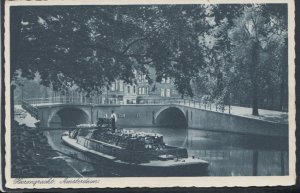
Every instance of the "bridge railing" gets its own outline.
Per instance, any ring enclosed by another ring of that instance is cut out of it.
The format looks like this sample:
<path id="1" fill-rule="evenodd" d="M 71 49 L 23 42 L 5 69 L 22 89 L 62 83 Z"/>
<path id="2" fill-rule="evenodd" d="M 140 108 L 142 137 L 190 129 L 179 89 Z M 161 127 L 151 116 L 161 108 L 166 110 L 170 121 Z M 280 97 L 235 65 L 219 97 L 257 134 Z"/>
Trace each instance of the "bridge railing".
<path id="1" fill-rule="evenodd" d="M 32 116 L 37 119 L 38 119 L 38 109 L 30 104 L 24 101 L 22 101 L 22 105 L 21 103 L 23 109 L 24 109 Z"/>
<path id="2" fill-rule="evenodd" d="M 51 98 L 39 98 L 27 99 L 26 102 L 27 103 L 33 106 L 36 106 L 48 104 L 67 104 L 86 105 L 84 104 L 93 105 L 123 105 L 122 101 L 117 100 L 116 98 L 88 97 L 53 97 Z M 217 105 L 209 103 L 205 103 L 200 101 L 190 99 L 170 98 L 162 98 L 158 99 L 156 98 L 154 99 L 139 99 L 137 100 L 137 104 L 127 104 L 130 105 L 142 105 L 147 104 L 151 105 L 155 104 L 162 105 L 169 105 L 173 104 L 185 106 L 193 108 L 210 110 L 214 111 L 225 112 L 225 110 L 228 110 L 230 114 L 230 107 L 227 106 L 227 108 L 223 105 Z"/>
<path id="3" fill-rule="evenodd" d="M 205 103 L 200 101 L 189 99 L 182 99 L 175 98 L 171 99 L 144 99 L 139 101 L 139 104 L 163 104 L 161 105 L 168 104 L 175 104 L 189 107 L 193 108 L 209 110 L 216 111 L 224 112 L 227 108 L 229 110 L 230 108 L 229 106 L 225 107 L 225 106 L 208 103 Z"/>
<path id="4" fill-rule="evenodd" d="M 205 106 L 202 102 L 194 100 L 186 99 L 182 99 L 175 98 L 171 99 L 147 99 L 141 100 L 140 99 L 139 104 L 175 104 L 187 106 L 197 108 L 204 108 Z"/>
<path id="5" fill-rule="evenodd" d="M 103 98 L 98 98 L 80 97 L 53 97 L 51 98 L 40 98 L 26 99 L 26 102 L 32 105 L 37 106 L 41 104 L 121 104 L 114 98 L 105 99 Z"/>

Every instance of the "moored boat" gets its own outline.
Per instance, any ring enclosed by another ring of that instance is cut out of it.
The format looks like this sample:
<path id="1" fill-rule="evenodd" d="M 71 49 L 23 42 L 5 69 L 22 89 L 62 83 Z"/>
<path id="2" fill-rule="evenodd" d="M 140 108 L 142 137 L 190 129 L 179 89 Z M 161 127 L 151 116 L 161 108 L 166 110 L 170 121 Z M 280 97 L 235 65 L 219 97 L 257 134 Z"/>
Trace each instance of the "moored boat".
<path id="1" fill-rule="evenodd" d="M 69 146 L 90 156 L 96 160 L 101 160 L 101 163 L 105 163 L 111 166 L 110 168 L 121 176 L 203 176 L 208 175 L 208 162 L 196 157 L 188 157 L 187 149 L 178 147 L 170 146 L 164 143 L 163 136 L 159 134 L 151 133 L 138 132 L 122 129 L 113 130 L 109 127 L 91 125 L 77 128 L 69 132 L 65 132 L 62 136 L 62 141 Z"/>

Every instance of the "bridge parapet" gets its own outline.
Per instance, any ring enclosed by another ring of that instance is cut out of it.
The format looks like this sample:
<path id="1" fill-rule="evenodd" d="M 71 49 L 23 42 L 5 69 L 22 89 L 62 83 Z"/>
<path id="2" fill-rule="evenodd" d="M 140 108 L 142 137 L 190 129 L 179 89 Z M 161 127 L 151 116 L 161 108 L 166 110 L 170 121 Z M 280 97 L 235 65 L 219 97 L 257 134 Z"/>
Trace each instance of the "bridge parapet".
<path id="1" fill-rule="evenodd" d="M 28 103 L 24 101 L 22 101 L 22 108 L 26 110 L 30 115 L 37 119 L 38 119 L 38 108 L 35 107 Z"/>
<path id="2" fill-rule="evenodd" d="M 26 102 L 34 106 L 44 105 L 59 104 L 76 104 L 80 105 L 95 104 L 104 104 L 102 100 L 94 98 L 80 97 L 53 97 L 49 98 L 40 98 L 26 99 Z"/>
<path id="3" fill-rule="evenodd" d="M 26 99 L 27 103 L 32 105 L 33 106 L 43 106 L 59 104 L 64 104 L 85 105 L 125 105 L 116 100 L 103 100 L 103 98 L 97 97 L 53 97 L 51 98 L 40 98 Z M 223 106 L 214 105 L 195 100 L 188 99 L 170 98 L 166 98 L 164 99 L 145 99 L 139 100 L 137 104 L 125 104 L 128 105 L 177 105 L 194 108 L 199 109 L 207 110 L 211 110 L 223 112 L 227 109 L 230 114 L 230 106 L 226 108 Z"/>
<path id="4" fill-rule="evenodd" d="M 259 119 L 264 121 L 268 121 L 286 124 L 288 124 L 287 113 L 283 112 L 261 109 L 259 109 L 261 116 L 256 117 L 251 115 L 251 108 L 245 107 L 226 105 L 221 105 L 210 103 L 206 101 L 200 101 L 188 99 L 172 98 L 148 99 L 139 99 L 137 104 L 123 104 L 117 101 L 109 100 L 98 97 L 70 97 L 63 97 L 43 98 L 27 99 L 26 102 L 38 108 L 43 107 L 62 105 L 90 106 L 107 106 L 111 107 L 116 106 L 150 106 L 155 105 L 159 106 L 174 105 L 191 109 L 211 111 L 224 114 L 228 114 L 237 116 L 246 117 L 252 119 Z"/>
<path id="5" fill-rule="evenodd" d="M 80 101 L 64 99 L 60 98 L 61 99 L 55 99 L 53 104 L 50 99 L 32 99 L 31 104 L 36 108 L 29 110 L 34 113 L 38 108 L 39 117 L 43 128 L 57 123 L 60 121 L 67 123 L 67 120 L 73 121 L 81 120 L 85 122 L 95 123 L 98 117 L 108 117 L 113 109 L 118 115 L 123 115 L 118 117 L 118 124 L 121 126 L 163 126 L 165 122 L 172 123 L 174 119 L 178 120 L 182 123 L 185 119 L 187 127 L 230 132 L 245 133 L 269 135 L 282 136 L 287 136 L 288 132 L 288 123 L 281 123 L 265 120 L 255 119 L 255 118 L 232 114 L 224 113 L 221 111 L 215 113 L 214 108 L 207 107 L 202 102 L 183 99 L 176 99 L 158 100 L 154 99 L 144 100 L 137 104 L 119 105 L 113 104 L 94 103 L 87 101 L 80 102 Z M 29 108 L 28 106 L 24 108 Z"/>

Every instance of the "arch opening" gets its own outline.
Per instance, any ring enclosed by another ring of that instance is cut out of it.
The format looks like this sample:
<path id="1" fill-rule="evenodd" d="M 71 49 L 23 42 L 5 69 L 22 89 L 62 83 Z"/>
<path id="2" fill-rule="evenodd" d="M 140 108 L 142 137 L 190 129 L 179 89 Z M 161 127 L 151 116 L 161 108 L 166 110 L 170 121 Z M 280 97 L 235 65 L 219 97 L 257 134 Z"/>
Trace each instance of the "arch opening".
<path id="1" fill-rule="evenodd" d="M 182 128 L 186 128 L 188 125 L 186 118 L 184 114 L 179 108 L 174 107 L 170 107 L 160 112 L 156 118 L 155 122 L 157 126 L 167 127 Z"/>
<path id="2" fill-rule="evenodd" d="M 76 108 L 63 108 L 54 114 L 49 123 L 49 126 L 52 127 L 70 127 L 75 126 L 79 124 L 84 124 L 89 123 L 89 117 L 87 114 L 87 113 L 80 109 Z"/>

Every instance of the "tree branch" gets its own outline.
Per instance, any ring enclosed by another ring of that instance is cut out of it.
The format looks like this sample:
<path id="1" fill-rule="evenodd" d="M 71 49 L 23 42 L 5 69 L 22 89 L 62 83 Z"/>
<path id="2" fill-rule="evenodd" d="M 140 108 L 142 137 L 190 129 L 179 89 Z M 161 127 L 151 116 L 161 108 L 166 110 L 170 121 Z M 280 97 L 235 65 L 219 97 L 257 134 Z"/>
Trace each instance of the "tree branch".
<path id="1" fill-rule="evenodd" d="M 146 37 L 144 37 L 136 39 L 131 42 L 125 47 L 124 51 L 121 52 L 124 54 L 129 50 L 130 46 L 131 46 L 137 42 L 140 41 L 147 39 Z"/>

